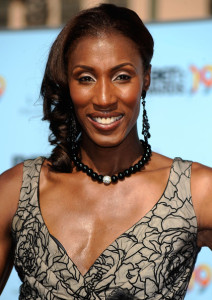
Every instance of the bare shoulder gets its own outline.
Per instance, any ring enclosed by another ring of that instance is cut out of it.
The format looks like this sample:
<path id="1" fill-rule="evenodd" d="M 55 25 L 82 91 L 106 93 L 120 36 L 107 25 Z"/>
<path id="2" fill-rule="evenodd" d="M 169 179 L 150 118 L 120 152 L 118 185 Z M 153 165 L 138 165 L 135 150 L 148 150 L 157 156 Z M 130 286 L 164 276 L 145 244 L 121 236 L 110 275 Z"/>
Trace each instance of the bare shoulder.
<path id="1" fill-rule="evenodd" d="M 193 163 L 192 164 L 192 172 L 193 180 L 201 180 L 201 181 L 204 185 L 204 181 L 205 182 L 212 179 L 212 168 L 209 167 L 199 163 L 195 162 Z"/>
<path id="2" fill-rule="evenodd" d="M 0 212 L 1 217 L 0 219 L 7 217 L 12 217 L 16 211 L 19 199 L 19 195 L 22 183 L 23 166 L 23 162 L 10 169 L 6 171 L 0 175 L 0 208 L 1 214 Z"/>
<path id="3" fill-rule="evenodd" d="M 3 191 L 8 188 L 12 188 L 13 190 L 13 192 L 16 187 L 20 187 L 21 183 L 22 183 L 23 169 L 23 163 L 21 163 L 7 170 L 0 175 L 0 179 L 1 191 Z"/>

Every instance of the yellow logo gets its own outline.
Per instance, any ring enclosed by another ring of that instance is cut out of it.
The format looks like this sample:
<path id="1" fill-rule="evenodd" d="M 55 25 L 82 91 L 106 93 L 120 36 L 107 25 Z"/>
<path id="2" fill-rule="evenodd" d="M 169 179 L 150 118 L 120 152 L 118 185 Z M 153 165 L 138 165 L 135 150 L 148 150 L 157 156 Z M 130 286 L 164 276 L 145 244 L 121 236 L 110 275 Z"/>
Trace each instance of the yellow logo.
<path id="1" fill-rule="evenodd" d="M 1 75 L 0 78 L 0 98 L 2 96 L 5 90 L 6 86 L 6 81 Z"/>

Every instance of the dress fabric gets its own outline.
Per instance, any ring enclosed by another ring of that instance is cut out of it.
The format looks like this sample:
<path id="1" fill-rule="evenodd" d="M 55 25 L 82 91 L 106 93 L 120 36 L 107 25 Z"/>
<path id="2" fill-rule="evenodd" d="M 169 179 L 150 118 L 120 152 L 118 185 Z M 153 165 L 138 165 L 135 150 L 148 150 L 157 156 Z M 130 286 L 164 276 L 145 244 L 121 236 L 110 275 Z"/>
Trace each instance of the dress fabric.
<path id="1" fill-rule="evenodd" d="M 117 290 L 125 290 L 139 299 L 152 300 L 166 299 L 183 300 L 191 276 L 199 249 L 197 245 L 197 222 L 192 202 L 190 187 L 191 163 L 178 158 L 174 159 L 167 184 L 162 196 L 150 211 L 130 228 L 114 240 L 100 255 L 84 276 L 79 271 L 74 263 L 67 254 L 63 246 L 50 234 L 41 214 L 39 203 L 39 176 L 44 157 L 39 157 L 34 160 L 27 160 L 24 164 L 23 181 L 18 208 L 12 222 L 12 230 L 15 248 L 15 267 L 22 282 L 19 299 L 43 299 L 47 300 L 68 299 L 106 299 Z"/>

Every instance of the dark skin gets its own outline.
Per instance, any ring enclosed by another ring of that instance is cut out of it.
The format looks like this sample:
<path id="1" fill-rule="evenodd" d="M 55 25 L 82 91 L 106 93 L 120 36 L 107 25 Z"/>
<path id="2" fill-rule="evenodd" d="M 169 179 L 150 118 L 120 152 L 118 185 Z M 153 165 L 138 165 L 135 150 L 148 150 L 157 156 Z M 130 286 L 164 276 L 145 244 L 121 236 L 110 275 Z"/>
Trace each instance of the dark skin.
<path id="1" fill-rule="evenodd" d="M 98 173 L 112 175 L 127 168 L 141 158 L 143 151 L 142 145 L 139 141 L 137 131 L 137 119 L 140 107 L 140 98 L 143 90 L 148 90 L 150 83 L 150 69 L 144 71 L 140 55 L 132 41 L 121 35 L 115 34 L 109 34 L 94 38 L 85 38 L 79 41 L 75 49 L 69 58 L 68 71 L 69 86 L 77 117 L 82 127 L 82 145 L 81 149 L 82 161 Z M 85 174 L 74 169 L 72 174 L 51 172 L 46 159 L 42 167 L 39 186 L 39 198 L 42 215 L 49 232 L 59 240 L 83 276 L 99 256 L 114 240 L 138 221 L 153 207 L 160 198 L 166 186 L 170 171 L 172 160 L 157 153 L 153 153 L 150 161 L 143 170 L 122 181 L 108 186 L 94 182 Z M 1 207 L 0 218 L 0 268 L 1 288 L 3 288 L 12 266 L 11 222 L 17 208 L 22 178 L 22 163 L 0 176 L 0 188 L 1 192 L 0 203 Z M 195 162 L 192 166 L 192 176 L 191 185 L 193 201 L 198 223 L 198 245 L 212 247 L 212 183 L 212 170 Z"/>

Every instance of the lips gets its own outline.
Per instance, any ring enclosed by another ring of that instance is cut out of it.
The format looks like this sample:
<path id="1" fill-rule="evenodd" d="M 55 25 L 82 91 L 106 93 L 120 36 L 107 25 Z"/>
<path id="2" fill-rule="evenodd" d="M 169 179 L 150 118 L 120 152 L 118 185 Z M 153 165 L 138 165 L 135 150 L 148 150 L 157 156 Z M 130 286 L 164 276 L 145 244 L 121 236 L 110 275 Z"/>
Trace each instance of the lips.
<path id="1" fill-rule="evenodd" d="M 93 117 L 92 120 L 100 124 L 104 125 L 108 125 L 113 123 L 121 119 L 122 117 L 122 115 L 120 115 L 116 117 Z"/>
<path id="2" fill-rule="evenodd" d="M 112 130 L 119 126 L 120 122 L 121 123 L 123 116 L 124 115 L 119 113 L 107 115 L 103 114 L 102 115 L 98 114 L 95 113 L 88 116 L 88 117 L 90 121 L 97 129 L 104 130 Z"/>

